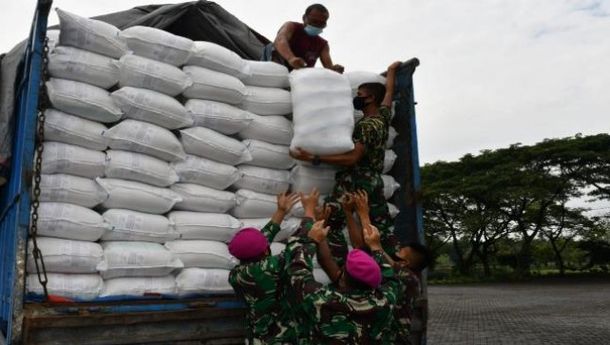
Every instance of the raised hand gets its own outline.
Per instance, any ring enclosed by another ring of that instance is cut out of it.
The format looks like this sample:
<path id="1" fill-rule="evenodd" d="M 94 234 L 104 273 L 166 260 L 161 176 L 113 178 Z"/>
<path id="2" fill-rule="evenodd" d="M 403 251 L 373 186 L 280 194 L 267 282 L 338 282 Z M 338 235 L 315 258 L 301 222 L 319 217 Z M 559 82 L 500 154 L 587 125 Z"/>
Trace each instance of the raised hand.
<path id="1" fill-rule="evenodd" d="M 366 191 L 362 190 L 359 190 L 353 194 L 353 198 L 356 211 L 361 215 L 365 214 L 368 215 L 369 213 L 369 208 L 368 195 Z"/>
<path id="2" fill-rule="evenodd" d="M 354 194 L 350 193 L 345 193 L 341 199 L 341 205 L 344 212 L 347 216 L 352 216 L 354 210 L 356 205 L 355 206 L 355 201 Z"/>
<path id="3" fill-rule="evenodd" d="M 315 222 L 312 227 L 308 233 L 308 237 L 318 244 L 323 241 L 326 240 L 327 235 L 330 228 L 324 225 L 325 222 L 322 220 Z"/>
<path id="4" fill-rule="evenodd" d="M 318 205 L 320 194 L 317 188 L 313 188 L 311 192 L 307 194 L 300 193 L 300 197 L 302 205 L 305 210 L 309 209 L 313 211 L 315 211 L 315 209 Z"/>
<path id="5" fill-rule="evenodd" d="M 332 208 L 328 205 L 323 205 L 325 206 L 320 206 L 316 207 L 315 212 L 315 220 L 317 221 L 324 220 L 322 221 L 327 221 L 330 216 L 332 212 Z"/>
<path id="6" fill-rule="evenodd" d="M 396 61 L 394 62 L 388 67 L 388 71 L 395 70 L 399 68 L 401 66 L 402 62 L 400 61 Z"/>
<path id="7" fill-rule="evenodd" d="M 378 229 L 374 225 L 370 224 L 366 226 L 365 226 L 363 230 L 364 241 L 366 245 L 367 244 L 371 251 L 375 251 L 382 250 L 382 249 L 380 241 L 380 234 Z"/>
<path id="8" fill-rule="evenodd" d="M 284 192 L 277 195 L 277 209 L 285 213 L 288 213 L 291 209 L 300 199 L 300 195 L 296 193 L 292 193 Z"/>

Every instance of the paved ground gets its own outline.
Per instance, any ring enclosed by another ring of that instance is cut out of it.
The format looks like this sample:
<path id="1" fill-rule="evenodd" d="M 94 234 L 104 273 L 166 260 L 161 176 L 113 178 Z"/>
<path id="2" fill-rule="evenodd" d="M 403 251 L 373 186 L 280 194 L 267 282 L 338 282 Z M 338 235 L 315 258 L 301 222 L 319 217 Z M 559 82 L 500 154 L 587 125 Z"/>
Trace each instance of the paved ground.
<path id="1" fill-rule="evenodd" d="M 598 282 L 584 283 L 496 284 L 472 286 L 433 286 L 429 288 L 429 298 L 430 316 L 428 332 L 428 345 L 458 344 L 478 345 L 483 344 L 503 345 L 534 344 L 556 344 L 581 345 L 590 344 L 599 345 L 610 344 L 610 282 Z"/>

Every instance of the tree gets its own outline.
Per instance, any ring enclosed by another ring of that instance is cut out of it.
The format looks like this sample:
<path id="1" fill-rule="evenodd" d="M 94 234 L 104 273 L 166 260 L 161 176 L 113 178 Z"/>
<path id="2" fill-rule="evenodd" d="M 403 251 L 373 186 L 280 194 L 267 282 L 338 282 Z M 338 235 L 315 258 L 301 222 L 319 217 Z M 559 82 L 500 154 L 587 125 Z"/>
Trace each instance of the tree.
<path id="1" fill-rule="evenodd" d="M 583 210 L 566 208 L 566 202 L 585 193 L 593 198 L 607 198 L 610 179 L 610 136 L 603 134 L 589 137 L 578 136 L 567 138 L 546 140 L 533 146 L 512 145 L 507 148 L 483 151 L 477 156 L 468 154 L 455 162 L 438 162 L 422 167 L 425 225 L 430 237 L 437 237 L 436 245 L 451 245 L 453 257 L 460 273 L 469 274 L 473 265 L 478 262 L 482 263 L 486 275 L 491 274 L 491 263 L 496 252 L 496 242 L 506 238 L 518 239 L 518 249 L 514 254 L 516 271 L 522 275 L 528 275 L 532 261 L 532 242 L 542 235 L 553 248 L 556 263 L 561 272 L 565 271 L 562 253 L 577 235 L 590 230 L 592 222 L 583 215 Z"/>

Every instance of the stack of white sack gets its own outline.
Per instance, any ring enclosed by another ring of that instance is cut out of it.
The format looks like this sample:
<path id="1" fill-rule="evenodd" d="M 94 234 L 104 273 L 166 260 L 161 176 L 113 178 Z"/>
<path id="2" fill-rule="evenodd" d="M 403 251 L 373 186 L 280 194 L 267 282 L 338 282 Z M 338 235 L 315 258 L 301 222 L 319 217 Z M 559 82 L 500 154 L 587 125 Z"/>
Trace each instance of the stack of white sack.
<path id="1" fill-rule="evenodd" d="M 183 198 L 169 188 L 179 180 L 170 164 L 186 157 L 180 141 L 171 131 L 193 125 L 193 121 L 182 104 L 173 97 L 192 84 L 187 75 L 179 69 L 190 57 L 193 41 L 151 28 L 134 26 L 122 32 L 110 24 L 77 16 L 58 9 L 60 20 L 59 39 L 50 53 L 48 67 L 51 78 L 45 85 L 53 107 L 45 112 L 45 138 L 42 162 L 40 235 L 58 238 L 51 242 L 42 236 L 38 242 L 46 262 L 58 258 L 47 270 L 55 274 L 49 279 L 50 293 L 74 298 L 89 299 L 114 295 L 139 296 L 150 293 L 176 294 L 175 282 L 171 272 L 184 266 L 161 244 L 177 239 L 179 235 L 164 214 Z M 96 259 L 96 269 L 91 271 L 92 261 L 85 270 L 78 261 L 90 256 Z M 32 277 L 32 293 L 40 288 Z M 165 262 L 151 262 L 151 258 L 166 258 Z M 35 273 L 34 266 L 28 265 L 28 273 Z M 91 247 L 79 241 L 90 241 Z M 72 280 L 71 273 L 80 275 Z"/>
<path id="2" fill-rule="evenodd" d="M 103 282 L 96 268 L 103 261 L 103 249 L 97 241 L 112 228 L 99 213 L 91 209 L 107 200 L 108 195 L 94 180 L 104 176 L 107 142 L 103 135 L 107 129 L 106 124 L 118 121 L 123 117 L 123 112 L 114 102 L 108 90 L 118 84 L 119 74 L 117 59 L 127 52 L 127 46 L 118 36 L 120 30 L 108 24 L 80 17 L 57 9 L 61 24 L 61 31 L 49 32 L 49 45 L 48 68 L 50 79 L 45 83 L 52 107 L 45 111 L 45 139 L 42 153 L 40 206 L 38 210 L 38 246 L 43 256 L 48 277 L 48 293 L 78 300 L 91 300 L 99 296 L 103 288 Z M 41 294 L 43 290 L 37 279 L 37 271 L 32 253 L 34 244 L 30 240 L 28 247 L 26 288 L 28 293 Z"/>
<path id="3" fill-rule="evenodd" d="M 172 187 L 183 199 L 168 216 L 181 236 L 179 240 L 166 242 L 165 247 L 184 262 L 185 268 L 176 278 L 178 293 L 182 295 L 225 293 L 232 291 L 227 280 L 229 272 L 238 261 L 229 254 L 226 243 L 244 226 L 238 218 L 243 214 L 253 217 L 269 218 L 275 210 L 275 195 L 288 189 L 288 169 L 294 164 L 288 153 L 287 144 L 293 135 L 290 121 L 283 116 L 291 112 L 290 92 L 282 89 L 258 88 L 244 85 L 245 80 L 259 79 L 250 73 L 250 63 L 231 51 L 212 42 L 194 42 L 192 53 L 183 70 L 194 83 L 184 91 L 185 109 L 193 120 L 192 126 L 181 130 L 181 142 L 187 155 L 185 160 L 172 164 L 181 181 Z M 256 206 L 257 200 L 251 194 L 261 195 L 264 200 L 272 199 L 272 203 Z M 286 69 L 284 77 L 286 81 L 288 73 Z"/>
<path id="4" fill-rule="evenodd" d="M 294 161 L 289 155 L 288 145 L 292 137 L 292 124 L 286 116 L 292 112 L 292 103 L 290 91 L 286 90 L 288 83 L 288 71 L 286 67 L 272 62 L 250 61 L 244 61 L 251 75 L 244 79 L 246 86 L 246 95 L 240 107 L 251 114 L 252 121 L 248 127 L 242 130 L 238 134 L 251 156 L 251 161 L 238 167 L 242 178 L 233 185 L 237 190 L 237 204 L 231 213 L 245 222 L 256 218 L 259 230 L 269 220 L 276 207 L 276 195 L 289 190 L 289 169 L 294 165 Z"/>

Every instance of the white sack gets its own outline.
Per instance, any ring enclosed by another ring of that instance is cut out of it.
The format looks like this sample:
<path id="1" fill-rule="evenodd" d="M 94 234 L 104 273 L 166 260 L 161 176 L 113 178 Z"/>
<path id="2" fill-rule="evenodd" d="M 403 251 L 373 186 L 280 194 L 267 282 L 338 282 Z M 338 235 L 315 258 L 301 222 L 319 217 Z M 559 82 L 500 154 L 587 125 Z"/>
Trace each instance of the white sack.
<path id="1" fill-rule="evenodd" d="M 390 175 L 381 175 L 384 185 L 384 196 L 386 200 L 392 197 L 393 194 L 400 188 L 400 184 Z"/>
<path id="2" fill-rule="evenodd" d="M 120 73 L 119 84 L 122 87 L 129 86 L 153 90 L 172 96 L 176 96 L 192 85 L 192 81 L 183 71 L 176 67 L 169 64 L 130 54 L 127 54 L 120 59 L 118 64 Z"/>
<path id="3" fill-rule="evenodd" d="M 47 109 L 45 112 L 45 123 L 44 127 L 45 135 L 45 140 L 61 142 L 80 146 L 94 150 L 105 150 L 107 147 L 106 139 L 103 137 L 103 133 L 107 130 L 106 126 L 100 123 L 75 116 L 53 109 Z"/>
<path id="4" fill-rule="evenodd" d="M 275 195 L 270 195 L 243 189 L 241 189 L 236 192 L 237 203 L 231 212 L 236 218 L 270 218 L 277 208 L 276 197 Z"/>
<path id="5" fill-rule="evenodd" d="M 47 272 L 64 273 L 95 273 L 97 265 L 101 262 L 103 254 L 102 248 L 98 243 L 86 241 L 79 241 L 46 237 L 37 237 L 37 243 L 43 257 L 45 266 Z M 31 240 L 28 243 L 28 252 L 26 270 L 29 273 L 36 273 L 36 267 L 32 252 L 33 250 L 33 244 Z"/>
<path id="6" fill-rule="evenodd" d="M 125 43 L 119 36 L 120 29 L 110 24 L 97 20 L 78 16 L 60 9 L 56 9 L 60 23 L 60 33 L 59 44 L 62 45 L 75 47 L 104 55 L 115 58 L 119 58 L 127 52 L 127 47 Z"/>
<path id="7" fill-rule="evenodd" d="M 208 268 L 232 269 L 239 261 L 231 255 L 226 244 L 221 242 L 204 240 L 179 240 L 166 242 L 165 246 L 172 254 L 183 262 L 185 268 L 191 267 Z"/>
<path id="8" fill-rule="evenodd" d="M 326 285 L 330 284 L 332 282 L 331 280 L 326 273 L 322 268 L 314 268 L 313 271 L 313 275 L 315 280 L 320 283 Z"/>
<path id="9" fill-rule="evenodd" d="M 223 242 L 228 242 L 232 238 L 234 234 L 242 228 L 242 222 L 227 214 L 213 213 L 205 213 L 178 211 L 172 211 L 168 216 L 170 220 L 174 225 L 176 231 L 180 233 L 181 239 L 188 240 L 207 240 Z"/>
<path id="10" fill-rule="evenodd" d="M 99 87 L 80 82 L 62 79 L 52 78 L 46 82 L 47 92 L 52 105 L 59 110 L 91 120 L 106 123 L 115 122 L 121 119 L 123 113 L 110 96 L 109 92 Z"/>
<path id="11" fill-rule="evenodd" d="M 301 222 L 301 218 L 289 217 L 282 222 L 280 232 L 276 236 L 274 240 L 282 242 L 287 240 L 299 229 Z"/>
<path id="12" fill-rule="evenodd" d="M 119 76 L 118 68 L 115 62 L 116 60 L 106 56 L 75 48 L 62 46 L 58 46 L 49 54 L 48 61 L 48 70 L 51 77 L 71 80 L 91 84 L 107 90 L 118 82 Z"/>
<path id="13" fill-rule="evenodd" d="M 58 29 L 53 29 L 49 30 L 49 28 L 46 33 L 47 38 L 48 40 L 47 44 L 49 49 L 49 52 L 53 51 L 55 47 L 59 42 L 60 30 Z"/>
<path id="14" fill-rule="evenodd" d="M 250 125 L 239 133 L 240 138 L 245 139 L 252 139 L 259 140 L 275 144 L 285 145 L 289 145 L 293 137 L 293 133 L 292 122 L 283 116 L 262 116 L 251 113 L 252 121 Z"/>
<path id="15" fill-rule="evenodd" d="M 111 230 L 106 232 L 102 238 L 105 241 L 139 241 L 163 243 L 167 241 L 179 238 L 179 234 L 174 229 L 172 225 L 166 217 L 159 215 L 150 214 L 122 209 L 111 209 L 104 212 L 103 217 L 106 222 L 112 226 Z"/>
<path id="16" fill-rule="evenodd" d="M 174 209 L 181 210 L 199 212 L 225 213 L 235 206 L 236 200 L 234 193 L 226 191 L 222 191 L 200 185 L 187 183 L 178 183 L 171 186 L 171 190 L 180 195 L 183 200 L 175 205 Z"/>
<path id="17" fill-rule="evenodd" d="M 386 144 L 386 149 L 390 149 L 393 145 L 394 141 L 398 134 L 398 133 L 394 127 L 390 126 L 388 132 L 388 138 Z"/>
<path id="18" fill-rule="evenodd" d="M 108 198 L 108 194 L 97 184 L 95 180 L 71 175 L 61 174 L 56 174 L 50 175 L 42 174 L 41 176 L 40 189 L 41 187 L 40 201 L 69 203 L 91 208 L 103 202 Z"/>
<path id="19" fill-rule="evenodd" d="M 174 98 L 156 91 L 138 88 L 128 87 L 124 87 L 110 94 L 112 98 L 125 114 L 125 117 L 155 124 L 168 129 L 175 129 L 193 126 L 193 120 L 186 110 L 183 105 Z"/>
<path id="20" fill-rule="evenodd" d="M 280 225 L 280 231 L 272 241 L 278 242 L 273 244 L 281 244 L 278 243 L 286 240 L 295 233 L 298 229 L 301 223 L 301 219 L 293 217 L 291 217 L 284 220 Z M 243 225 L 242 228 L 252 227 L 261 230 L 270 220 L 269 216 L 265 218 L 248 218 L 240 219 Z"/>
<path id="21" fill-rule="evenodd" d="M 206 100 L 191 99 L 186 102 L 184 106 L 193 120 L 193 126 L 205 127 L 219 132 L 223 134 L 230 135 L 234 134 L 248 127 L 253 120 L 249 112 L 243 110 L 230 105 L 214 101 Z"/>
<path id="22" fill-rule="evenodd" d="M 106 159 L 105 176 L 109 178 L 113 178 L 137 181 L 160 187 L 166 187 L 178 182 L 179 178 L 173 168 L 166 162 L 154 157 L 142 154 L 127 151 L 113 150 L 108 150 L 106 154 Z"/>
<path id="23" fill-rule="evenodd" d="M 185 158 L 185 154 L 181 144 L 174 134 L 168 130 L 159 126 L 144 122 L 129 119 L 123 121 L 106 131 L 104 135 L 108 142 L 108 146 L 113 149 L 131 151 L 146 154 L 170 162 L 178 161 Z"/>
<path id="24" fill-rule="evenodd" d="M 109 197 L 102 205 L 108 209 L 114 208 L 125 209 L 155 214 L 162 214 L 167 212 L 178 202 L 182 200 L 179 195 L 167 188 L 161 188 L 137 182 L 119 179 L 102 178 L 98 178 L 97 181 L 102 188 L 108 193 Z"/>
<path id="25" fill-rule="evenodd" d="M 79 300 L 92 300 L 98 297 L 103 288 L 103 281 L 99 274 L 73 274 L 51 273 L 47 273 L 47 289 L 49 294 Z M 38 295 L 44 295 L 44 290 L 38 279 L 37 274 L 28 274 L 26 280 L 26 292 Z"/>
<path id="26" fill-rule="evenodd" d="M 180 66 L 186 63 L 190 56 L 193 45 L 193 41 L 187 38 L 179 36 L 157 28 L 142 26 L 132 26 L 120 32 L 119 36 L 125 41 L 128 47 L 134 54 L 165 63 L 176 66 Z"/>
<path id="27" fill-rule="evenodd" d="M 279 88 L 268 88 L 252 86 L 246 86 L 246 93 L 243 101 L 241 107 L 250 112 L 260 115 L 284 115 L 292 113 L 292 101 L 290 92 Z"/>
<path id="28" fill-rule="evenodd" d="M 286 244 L 278 242 L 272 242 L 270 245 L 271 255 L 280 255 L 285 250 Z"/>
<path id="29" fill-rule="evenodd" d="M 387 203 L 389 211 L 391 218 L 395 218 L 400 212 L 400 211 L 394 204 L 388 203 Z"/>
<path id="30" fill-rule="evenodd" d="M 38 209 L 38 220 L 37 224 L 38 228 L 38 235 L 43 236 L 84 241 L 97 241 L 105 232 L 110 230 L 111 226 L 105 221 L 101 215 L 94 211 L 84 207 L 67 203 L 41 202 Z"/>
<path id="31" fill-rule="evenodd" d="M 178 175 L 181 182 L 198 184 L 220 190 L 224 190 L 242 177 L 237 168 L 231 165 L 221 163 L 191 155 L 187 155 L 185 160 L 171 164 Z"/>
<path id="32" fill-rule="evenodd" d="M 126 277 L 110 279 L 104 281 L 104 288 L 99 297 L 120 296 L 125 296 L 140 297 L 152 295 L 176 295 L 176 289 L 175 278 L 171 275 L 160 277 Z"/>
<path id="33" fill-rule="evenodd" d="M 297 192 L 310 193 L 314 187 L 318 189 L 321 194 L 327 194 L 331 193 L 335 185 L 335 177 L 337 169 L 319 167 L 303 165 L 297 165 L 290 171 L 290 180 L 292 187 L 292 191 Z"/>
<path id="34" fill-rule="evenodd" d="M 248 189 L 256 192 L 275 195 L 287 191 L 290 186 L 289 178 L 290 176 L 289 172 L 285 170 L 279 170 L 246 165 L 240 165 L 238 168 L 242 176 L 233 186 L 238 189 Z"/>
<path id="35" fill-rule="evenodd" d="M 230 75 L 242 79 L 246 78 L 250 76 L 249 69 L 249 65 L 236 53 L 222 46 L 211 42 L 201 41 L 195 41 L 193 47 L 191 56 L 188 61 L 188 65 L 193 65 L 205 68 Z"/>
<path id="36" fill-rule="evenodd" d="M 229 282 L 229 278 L 230 270 L 224 269 L 196 268 L 184 268 L 176 277 L 176 282 L 178 294 L 181 296 L 204 294 L 232 294 L 233 290 Z"/>
<path id="37" fill-rule="evenodd" d="M 359 86 L 365 83 L 370 83 L 375 82 L 382 83 L 384 86 L 386 82 L 386 78 L 377 73 L 365 71 L 350 71 L 343 74 L 347 77 L 348 81 L 349 79 L 350 87 L 352 90 L 352 96 L 356 96 L 357 92 Z"/>
<path id="38" fill-rule="evenodd" d="M 74 145 L 57 142 L 43 142 L 44 149 L 42 155 L 42 161 L 41 172 L 44 174 L 54 174 L 58 173 L 67 174 L 91 178 L 99 177 L 104 175 L 106 156 L 104 152 L 89 149 Z"/>
<path id="39" fill-rule="evenodd" d="M 384 158 L 384 162 L 383 173 L 385 173 L 389 172 L 392 168 L 397 158 L 397 157 L 396 153 L 392 150 L 386 150 L 385 153 Z"/>
<path id="40" fill-rule="evenodd" d="M 333 71 L 322 68 L 308 68 L 294 71 L 290 75 L 291 91 L 293 106 L 294 137 L 291 143 L 291 149 L 301 148 L 315 154 L 324 155 L 346 153 L 354 148 L 352 137 L 354 126 L 353 107 L 350 86 L 346 77 Z"/>
<path id="41" fill-rule="evenodd" d="M 242 142 L 208 128 L 202 127 L 194 127 L 180 131 L 181 135 L 181 141 L 185 151 L 187 153 L 214 160 L 215 161 L 227 164 L 234 165 L 250 161 L 252 158 L 247 148 Z"/>
<path id="42" fill-rule="evenodd" d="M 294 166 L 295 162 L 293 158 L 289 154 L 289 147 L 287 146 L 273 144 L 258 140 L 248 139 L 243 141 L 252 156 L 252 161 L 248 162 L 249 165 L 257 166 L 275 169 L 289 169 Z"/>
<path id="43" fill-rule="evenodd" d="M 265 87 L 286 88 L 289 86 L 289 70 L 283 65 L 269 61 L 260 61 L 246 60 L 250 74 L 250 76 L 243 79 L 244 83 L 248 85 Z"/>
<path id="44" fill-rule="evenodd" d="M 164 247 L 160 244 L 147 242 L 130 242 L 113 241 L 101 243 L 104 250 L 104 260 L 97 266 L 98 270 L 104 279 L 110 279 L 120 277 L 136 277 L 165 276 L 169 274 L 174 270 L 183 268 L 183 263 Z"/>
<path id="45" fill-rule="evenodd" d="M 244 84 L 238 79 L 230 75 L 218 72 L 208 69 L 196 66 L 186 66 L 182 69 L 190 78 L 193 82 L 191 86 L 186 89 L 183 93 L 185 97 L 189 98 L 204 99 L 217 101 L 232 104 L 239 104 L 243 101 L 246 91 Z"/>

